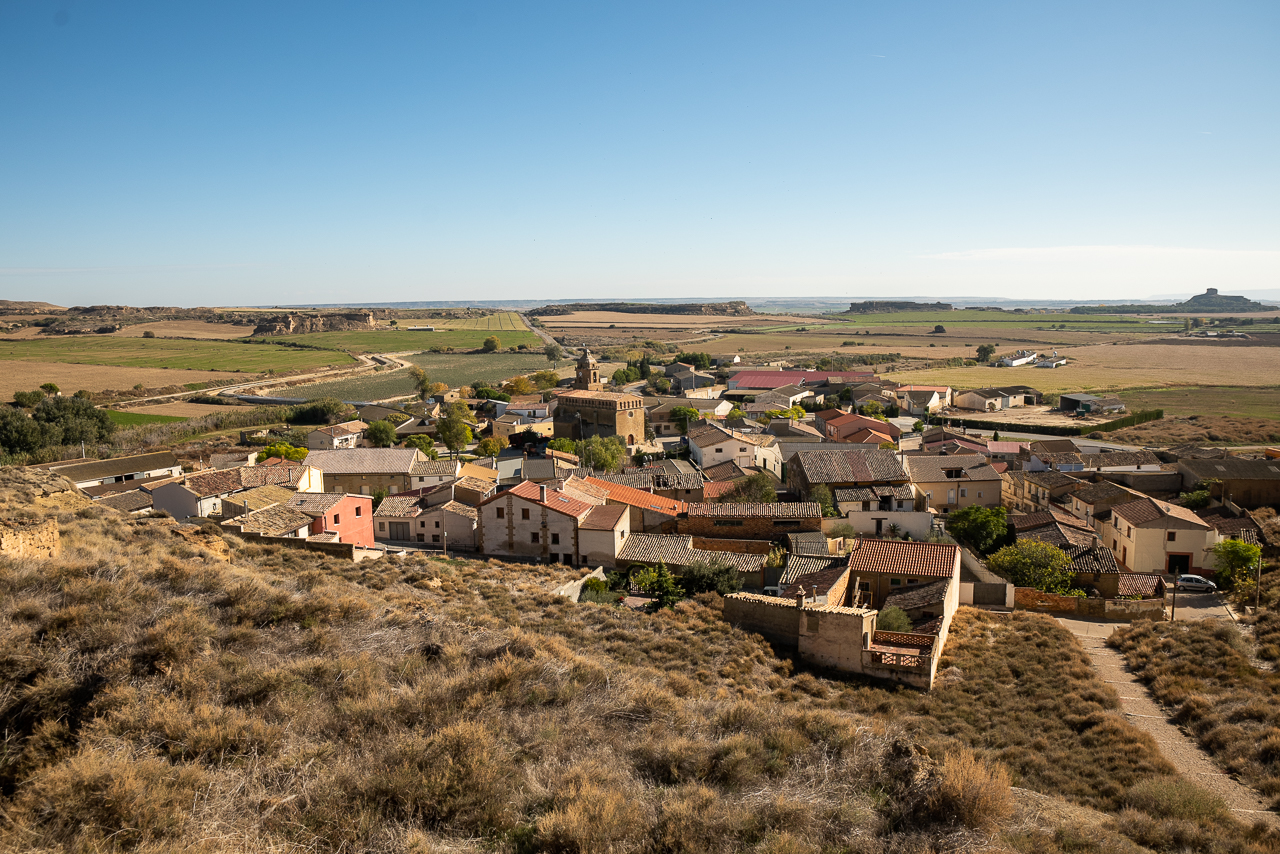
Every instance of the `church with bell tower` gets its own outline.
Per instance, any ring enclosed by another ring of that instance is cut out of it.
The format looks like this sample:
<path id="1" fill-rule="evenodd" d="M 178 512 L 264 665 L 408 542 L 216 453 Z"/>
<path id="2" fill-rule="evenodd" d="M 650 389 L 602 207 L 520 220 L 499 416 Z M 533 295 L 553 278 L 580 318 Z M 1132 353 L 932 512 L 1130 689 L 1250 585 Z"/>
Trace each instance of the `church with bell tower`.
<path id="1" fill-rule="evenodd" d="M 590 353 L 588 349 L 584 348 L 582 354 L 577 362 L 576 375 L 571 387 L 576 390 L 591 391 L 602 391 L 604 387 L 599 375 L 599 367 L 597 361 Z"/>

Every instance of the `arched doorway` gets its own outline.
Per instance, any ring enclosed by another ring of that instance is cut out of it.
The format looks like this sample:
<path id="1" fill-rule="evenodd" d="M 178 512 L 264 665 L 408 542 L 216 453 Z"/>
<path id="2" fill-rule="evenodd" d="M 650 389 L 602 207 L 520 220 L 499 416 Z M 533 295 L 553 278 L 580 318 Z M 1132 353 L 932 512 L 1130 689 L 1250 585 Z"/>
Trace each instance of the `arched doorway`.
<path id="1" fill-rule="evenodd" d="M 628 434 L 627 439 L 627 446 L 631 446 L 636 444 L 634 434 Z"/>

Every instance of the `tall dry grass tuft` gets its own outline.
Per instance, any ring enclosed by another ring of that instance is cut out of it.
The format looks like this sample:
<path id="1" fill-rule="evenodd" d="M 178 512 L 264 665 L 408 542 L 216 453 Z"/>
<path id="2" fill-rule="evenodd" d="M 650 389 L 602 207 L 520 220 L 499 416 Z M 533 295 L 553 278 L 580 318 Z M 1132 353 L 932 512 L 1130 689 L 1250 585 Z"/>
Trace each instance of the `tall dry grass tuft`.
<path id="1" fill-rule="evenodd" d="M 971 751 L 963 750 L 946 755 L 937 772 L 936 783 L 927 801 L 929 811 L 942 821 L 953 822 L 973 830 L 992 831 L 1008 819 L 1013 811 L 1009 774 L 1003 767 L 982 762 Z"/>

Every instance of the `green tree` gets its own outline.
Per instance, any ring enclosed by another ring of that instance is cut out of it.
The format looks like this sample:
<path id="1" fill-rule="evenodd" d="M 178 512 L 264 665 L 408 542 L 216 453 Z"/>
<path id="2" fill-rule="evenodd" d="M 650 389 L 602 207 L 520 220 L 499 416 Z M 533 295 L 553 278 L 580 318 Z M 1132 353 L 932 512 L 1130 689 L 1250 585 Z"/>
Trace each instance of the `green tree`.
<path id="1" fill-rule="evenodd" d="M 565 453 L 576 454 L 576 443 L 572 440 L 565 438 L 556 438 L 548 441 L 547 448 Z"/>
<path id="2" fill-rule="evenodd" d="M 933 334 L 941 334 L 946 332 L 945 326 L 940 324 L 934 326 Z"/>
<path id="3" fill-rule="evenodd" d="M 710 561 L 696 561 L 685 569 L 680 576 L 680 584 L 689 597 L 705 592 L 715 592 L 723 596 L 738 592 L 742 585 L 740 575 L 736 567 L 722 560 L 714 559 Z"/>
<path id="4" fill-rule="evenodd" d="M 275 442 L 265 447 L 256 457 L 256 462 L 261 463 L 272 458 L 279 458 L 299 462 L 304 461 L 308 453 L 308 449 L 294 446 L 286 442 Z"/>
<path id="5" fill-rule="evenodd" d="M 997 429 L 993 433 L 991 441 L 996 442 L 1001 441 L 1000 435 Z"/>
<path id="6" fill-rule="evenodd" d="M 671 414 L 671 418 L 678 426 L 682 434 L 687 433 L 691 421 L 699 420 L 701 417 L 700 413 L 694 408 L 682 406 L 672 407 Z"/>
<path id="7" fill-rule="evenodd" d="M 20 391 L 14 392 L 13 397 L 15 403 L 19 406 L 25 409 L 32 409 L 45 399 L 45 393 L 36 389 L 35 391 Z"/>
<path id="8" fill-rule="evenodd" d="M 295 406 L 286 418 L 287 423 L 298 425 L 331 424 L 350 414 L 354 408 L 339 399 L 329 397 L 310 400 Z"/>
<path id="9" fill-rule="evenodd" d="M 425 401 L 430 395 L 430 391 L 432 384 L 430 377 L 421 367 L 414 365 L 408 369 L 409 375 L 414 385 L 415 390 L 421 399 Z"/>
<path id="10" fill-rule="evenodd" d="M 831 490 L 824 484 L 819 484 L 809 489 L 809 500 L 820 504 L 823 516 L 828 517 L 833 517 L 837 515 Z"/>
<path id="11" fill-rule="evenodd" d="M 912 632 L 914 627 L 911 620 L 905 611 L 895 606 L 891 606 L 879 611 L 877 615 L 875 627 L 877 631 L 898 632 Z"/>
<path id="12" fill-rule="evenodd" d="M 75 392 L 73 396 L 76 398 L 91 401 L 93 397 L 92 393 L 84 389 L 82 389 Z"/>
<path id="13" fill-rule="evenodd" d="M 627 455 L 625 443 L 617 435 L 608 437 L 592 436 L 576 443 L 574 452 L 579 456 L 581 465 L 611 473 L 618 472 Z"/>
<path id="14" fill-rule="evenodd" d="M 485 457 L 494 457 L 501 453 L 501 451 L 509 446 L 508 440 L 504 437 L 490 437 L 482 440 L 477 444 L 475 451 L 478 456 Z"/>
<path id="15" fill-rule="evenodd" d="M 987 558 L 988 568 L 1010 580 L 1015 586 L 1035 588 L 1047 593 L 1070 594 L 1075 587 L 1075 574 L 1070 570 L 1071 559 L 1057 546 L 1035 540 L 1024 539 L 1003 547 Z"/>
<path id="16" fill-rule="evenodd" d="M 366 430 L 365 437 L 371 446 L 378 448 L 390 448 L 395 442 L 397 437 L 395 427 L 389 421 L 379 420 L 370 424 Z"/>
<path id="17" fill-rule="evenodd" d="M 646 568 L 637 573 L 633 579 L 633 583 L 642 591 L 655 598 L 649 609 L 658 610 L 665 608 L 671 608 L 677 603 L 684 598 L 684 590 L 663 564 L 659 564 L 656 568 Z"/>
<path id="18" fill-rule="evenodd" d="M 917 420 L 913 423 L 912 428 L 913 432 L 922 432 L 925 428 L 924 424 L 921 420 Z"/>
<path id="19" fill-rule="evenodd" d="M 489 336 L 483 340 L 482 348 L 484 352 L 496 352 L 500 347 L 500 342 L 498 336 Z"/>
<path id="20" fill-rule="evenodd" d="M 542 390 L 551 389 L 557 387 L 560 381 L 559 375 L 554 371 L 548 370 L 545 370 L 534 373 L 530 378 L 538 390 Z"/>
<path id="21" fill-rule="evenodd" d="M 726 415 L 726 420 L 743 419 L 747 417 L 746 413 L 741 409 L 736 406 Z"/>
<path id="22" fill-rule="evenodd" d="M 869 417 L 875 418 L 879 420 L 884 420 L 884 409 L 883 405 L 875 401 L 871 401 L 864 404 L 858 408 L 859 414 Z"/>
<path id="23" fill-rule="evenodd" d="M 1261 556 L 1261 546 L 1234 539 L 1229 539 L 1218 542 L 1211 550 L 1214 556 L 1215 570 L 1215 581 L 1223 590 L 1234 590 L 1247 583 L 1252 584 L 1252 577 Z"/>
<path id="24" fill-rule="evenodd" d="M 989 508 L 976 505 L 971 505 L 955 511 L 946 517 L 946 529 L 953 537 L 966 543 L 983 555 L 989 554 L 1009 541 L 1008 527 L 1006 510 L 1002 507 Z"/>
<path id="25" fill-rule="evenodd" d="M 376 511 L 382 502 L 388 497 L 389 493 L 388 489 L 384 488 L 379 488 L 374 491 L 371 497 L 373 510 Z"/>
<path id="26" fill-rule="evenodd" d="M 60 391 L 59 386 L 52 382 L 46 382 L 39 387 L 46 395 L 53 396 L 57 395 Z"/>
<path id="27" fill-rule="evenodd" d="M 434 441 L 431 436 L 424 434 L 412 434 L 404 439 L 403 443 L 406 448 L 415 448 L 431 459 L 438 459 L 438 452 L 434 446 Z"/>
<path id="28" fill-rule="evenodd" d="M 558 343 L 552 342 L 546 345 L 543 350 L 544 355 L 548 361 L 552 362 L 553 366 L 558 365 L 558 361 L 564 358 L 564 351 Z"/>
<path id="29" fill-rule="evenodd" d="M 1180 493 L 1179 498 L 1183 506 L 1189 509 L 1201 509 L 1207 507 L 1211 500 L 1211 492 L 1207 484 L 1198 483 L 1193 491 Z"/>
<path id="30" fill-rule="evenodd" d="M 476 419 L 474 414 L 466 404 L 460 401 L 455 401 L 445 406 L 442 413 L 446 417 L 456 417 L 469 424 L 476 424 Z"/>
<path id="31" fill-rule="evenodd" d="M 448 415 L 437 422 L 436 427 L 437 436 L 454 455 L 467 446 L 472 440 L 472 435 L 469 423 L 455 411 L 451 411 Z"/>
<path id="32" fill-rule="evenodd" d="M 994 344 L 980 344 L 977 348 L 977 361 L 985 363 L 989 361 L 995 353 L 996 347 Z"/>
<path id="33" fill-rule="evenodd" d="M 757 472 L 734 483 L 733 488 L 727 492 L 719 499 L 719 503 L 770 503 L 778 501 L 773 481 L 764 472 Z"/>

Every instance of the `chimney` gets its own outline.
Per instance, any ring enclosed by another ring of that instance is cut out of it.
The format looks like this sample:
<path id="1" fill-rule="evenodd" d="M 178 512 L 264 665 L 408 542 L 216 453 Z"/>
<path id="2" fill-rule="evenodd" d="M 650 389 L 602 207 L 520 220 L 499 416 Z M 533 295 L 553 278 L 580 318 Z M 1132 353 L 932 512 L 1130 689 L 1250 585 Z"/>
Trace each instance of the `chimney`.
<path id="1" fill-rule="evenodd" d="M 547 499 L 547 486 L 544 484 L 539 484 L 539 499 L 541 503 L 546 503 Z"/>
<path id="2" fill-rule="evenodd" d="M 805 596 L 802 584 L 797 590 L 796 594 L 796 603 L 798 608 L 803 609 L 805 602 Z"/>

